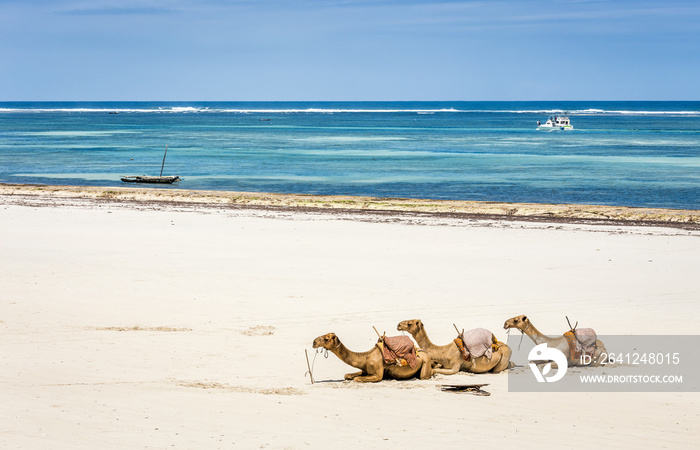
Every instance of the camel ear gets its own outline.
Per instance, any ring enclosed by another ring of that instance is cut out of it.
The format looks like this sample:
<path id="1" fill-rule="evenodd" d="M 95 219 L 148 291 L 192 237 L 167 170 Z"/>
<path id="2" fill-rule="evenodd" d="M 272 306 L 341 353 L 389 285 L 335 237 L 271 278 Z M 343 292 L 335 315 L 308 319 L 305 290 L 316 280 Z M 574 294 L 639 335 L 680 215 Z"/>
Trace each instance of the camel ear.
<path id="1" fill-rule="evenodd" d="M 524 321 L 528 320 L 526 316 L 523 316 L 522 319 Z"/>
<path id="2" fill-rule="evenodd" d="M 422 322 L 419 318 L 417 321 L 416 319 L 416 325 L 420 326 L 421 327 L 423 326 Z"/>

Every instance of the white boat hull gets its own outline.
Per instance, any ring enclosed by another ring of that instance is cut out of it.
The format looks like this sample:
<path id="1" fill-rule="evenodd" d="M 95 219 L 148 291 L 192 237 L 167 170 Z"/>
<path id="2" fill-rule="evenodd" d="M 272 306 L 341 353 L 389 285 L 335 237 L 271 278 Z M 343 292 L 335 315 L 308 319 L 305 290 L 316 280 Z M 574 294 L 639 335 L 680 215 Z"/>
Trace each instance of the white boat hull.
<path id="1" fill-rule="evenodd" d="M 570 126 L 559 126 L 545 125 L 541 125 L 536 128 L 539 130 L 553 131 L 556 130 L 573 130 L 573 127 L 569 125 Z"/>

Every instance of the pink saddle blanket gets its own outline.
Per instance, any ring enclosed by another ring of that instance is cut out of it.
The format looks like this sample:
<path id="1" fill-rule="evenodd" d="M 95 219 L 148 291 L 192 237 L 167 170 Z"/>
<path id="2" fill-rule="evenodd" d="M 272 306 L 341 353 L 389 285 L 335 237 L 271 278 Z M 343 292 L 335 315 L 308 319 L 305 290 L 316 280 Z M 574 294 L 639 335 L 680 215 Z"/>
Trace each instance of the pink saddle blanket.
<path id="1" fill-rule="evenodd" d="M 488 330 L 481 328 L 477 328 L 465 332 L 458 337 L 463 341 L 463 342 L 467 355 L 463 354 L 465 360 L 469 358 L 477 358 L 485 355 L 490 359 L 492 355 L 493 334 Z"/>
<path id="2" fill-rule="evenodd" d="M 570 331 L 563 333 L 567 340 L 569 346 L 570 358 L 573 362 L 579 360 L 582 355 L 586 355 L 591 357 L 595 354 L 597 336 L 594 330 L 590 328 L 576 328 L 573 333 Z"/>
<path id="3" fill-rule="evenodd" d="M 395 336 L 393 337 L 385 337 L 379 340 L 381 344 L 383 339 L 383 343 L 382 348 L 384 360 L 386 364 L 396 364 L 403 365 L 400 360 L 405 360 L 411 368 L 415 368 L 417 365 L 417 355 L 415 347 L 410 337 L 406 336 Z"/>

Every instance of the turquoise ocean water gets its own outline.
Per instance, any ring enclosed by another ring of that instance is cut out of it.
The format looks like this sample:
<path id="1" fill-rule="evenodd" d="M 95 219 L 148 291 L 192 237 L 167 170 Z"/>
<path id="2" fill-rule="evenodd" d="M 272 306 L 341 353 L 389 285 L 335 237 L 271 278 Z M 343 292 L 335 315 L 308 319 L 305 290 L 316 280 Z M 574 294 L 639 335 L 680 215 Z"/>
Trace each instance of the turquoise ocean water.
<path id="1" fill-rule="evenodd" d="M 159 175 L 165 145 L 169 145 L 164 175 L 181 175 L 185 180 L 162 189 L 180 189 L 350 195 L 513 202 L 566 203 L 700 209 L 700 102 L 101 102 L 0 103 L 0 183 L 119 186 L 123 175 Z M 574 131 L 536 131 L 536 122 L 568 110 Z"/>

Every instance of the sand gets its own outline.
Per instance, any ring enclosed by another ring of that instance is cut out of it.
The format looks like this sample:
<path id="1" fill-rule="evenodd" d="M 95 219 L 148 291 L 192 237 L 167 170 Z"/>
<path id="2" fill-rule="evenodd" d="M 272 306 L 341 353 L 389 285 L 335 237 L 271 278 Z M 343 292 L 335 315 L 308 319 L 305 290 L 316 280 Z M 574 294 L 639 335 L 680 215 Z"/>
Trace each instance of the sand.
<path id="1" fill-rule="evenodd" d="M 475 201 L 458 201 L 348 196 L 322 196 L 316 195 L 184 190 L 175 188 L 159 189 L 136 187 L 103 187 L 0 184 L 0 195 L 19 197 L 36 200 L 48 196 L 56 203 L 86 199 L 110 203 L 127 201 L 133 204 L 156 206 L 163 204 L 171 209 L 175 207 L 192 209 L 199 206 L 229 208 L 239 208 L 289 211 L 290 207 L 296 211 L 335 213 L 353 213 L 355 217 L 368 214 L 399 216 L 403 217 L 428 215 L 432 217 L 511 221 L 545 221 L 555 223 L 574 223 L 655 226 L 694 229 L 700 229 L 700 210 L 689 210 L 593 205 L 510 203 Z"/>
<path id="2" fill-rule="evenodd" d="M 436 376 L 429 380 L 385 381 L 372 385 L 341 381 L 352 369 L 332 355 L 314 354 L 310 343 L 319 335 L 334 331 L 351 350 L 369 350 L 377 340 L 372 326 L 393 335 L 399 320 L 421 318 L 434 343 L 446 343 L 455 337 L 453 322 L 462 328 L 485 327 L 505 341 L 504 320 L 526 313 L 540 330 L 561 334 L 566 328 L 565 315 L 602 334 L 698 334 L 695 318 L 700 316 L 700 231 L 697 227 L 545 222 L 461 215 L 334 212 L 296 208 L 143 201 L 85 195 L 62 196 L 54 192 L 14 193 L 0 193 L 0 418 L 0 447 L 45 449 L 174 448 L 436 448 L 444 446 L 544 448 L 697 448 L 698 393 L 509 393 L 506 374 Z M 488 383 L 489 397 L 441 392 L 441 383 Z M 306 373 L 305 349 L 314 363 L 314 385 Z"/>

